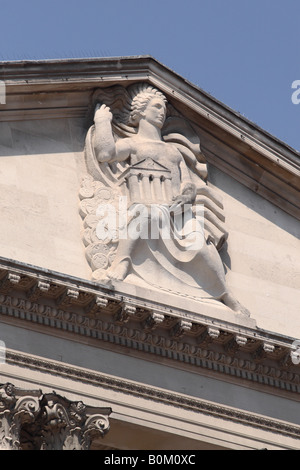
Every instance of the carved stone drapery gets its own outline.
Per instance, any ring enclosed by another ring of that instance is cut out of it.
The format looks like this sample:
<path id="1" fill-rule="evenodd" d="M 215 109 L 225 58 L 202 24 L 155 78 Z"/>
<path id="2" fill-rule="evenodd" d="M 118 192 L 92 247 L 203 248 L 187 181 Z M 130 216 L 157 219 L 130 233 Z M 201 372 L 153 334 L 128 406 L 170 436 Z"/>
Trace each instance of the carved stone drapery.
<path id="1" fill-rule="evenodd" d="M 249 316 L 250 312 L 236 299 L 226 283 L 224 266 L 218 252 L 226 241 L 228 234 L 224 222 L 223 206 L 220 195 L 207 181 L 208 173 L 206 159 L 201 149 L 200 138 L 190 122 L 174 108 L 162 92 L 146 83 L 140 82 L 127 87 L 117 86 L 96 90 L 92 98 L 94 115 L 86 139 L 85 148 L 86 172 L 83 176 L 79 194 L 79 211 L 83 221 L 82 237 L 86 256 L 91 268 L 93 281 L 110 286 L 120 282 L 141 286 L 156 292 L 167 292 L 179 297 L 182 291 L 202 302 L 208 299 L 220 307 L 220 303 L 238 313 Z"/>
<path id="2" fill-rule="evenodd" d="M 43 394 L 41 390 L 24 390 L 17 388 L 12 384 L 7 383 L 0 386 L 0 450 L 88 450 L 94 440 L 104 436 L 109 430 L 109 416 L 111 412 L 111 408 L 102 408 L 86 406 L 82 401 L 73 402 L 55 393 Z"/>

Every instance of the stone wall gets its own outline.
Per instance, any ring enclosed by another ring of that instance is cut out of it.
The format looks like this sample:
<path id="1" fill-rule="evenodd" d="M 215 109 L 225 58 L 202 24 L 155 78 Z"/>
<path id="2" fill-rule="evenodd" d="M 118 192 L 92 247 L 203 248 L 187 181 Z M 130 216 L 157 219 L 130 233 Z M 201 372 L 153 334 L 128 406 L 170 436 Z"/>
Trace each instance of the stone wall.
<path id="1" fill-rule="evenodd" d="M 78 146 L 83 126 L 77 127 L 77 120 L 57 119 L 58 120 L 25 121 L 2 123 L 0 129 L 0 152 L 1 206 L 2 222 L 0 230 L 0 248 L 1 256 L 71 275 L 85 278 L 89 276 L 89 269 L 85 259 L 80 233 L 81 221 L 78 211 L 78 190 L 80 182 L 80 169 L 83 159 L 82 151 L 83 139 Z"/>
<path id="2" fill-rule="evenodd" d="M 82 222 L 78 212 L 78 190 L 85 168 L 83 152 L 86 129 L 82 119 L 47 119 L 1 123 L 0 130 L 0 184 L 1 198 L 0 255 L 4 257 L 84 279 L 90 279 L 91 273 L 85 257 L 81 236 Z M 300 320 L 298 314 L 300 303 L 300 222 L 249 189 L 210 165 L 209 170 L 210 183 L 222 193 L 229 236 L 227 245 L 220 252 L 227 271 L 227 280 L 236 296 L 250 311 L 257 322 L 258 327 L 293 337 L 300 337 Z"/>
<path id="3" fill-rule="evenodd" d="M 241 302 L 250 310 L 251 314 L 257 321 L 258 327 L 293 337 L 300 335 L 300 320 L 299 316 L 300 302 L 300 222 L 280 209 L 218 170 L 210 166 L 211 183 L 221 191 L 226 212 L 226 225 L 229 232 L 228 244 L 222 251 L 222 258 L 227 270 L 227 281 Z"/>

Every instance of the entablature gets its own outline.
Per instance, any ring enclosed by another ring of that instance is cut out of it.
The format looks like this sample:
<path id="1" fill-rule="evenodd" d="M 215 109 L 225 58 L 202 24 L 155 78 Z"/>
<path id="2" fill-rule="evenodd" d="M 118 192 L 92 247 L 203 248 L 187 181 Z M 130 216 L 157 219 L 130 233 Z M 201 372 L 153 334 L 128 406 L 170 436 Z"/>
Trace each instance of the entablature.
<path id="1" fill-rule="evenodd" d="M 252 320 L 241 317 L 236 323 L 206 314 L 195 313 L 186 309 L 171 307 L 117 291 L 90 281 L 81 280 L 2 258 L 0 265 L 0 321 L 47 334 L 62 336 L 80 341 L 86 337 L 96 347 L 115 347 L 124 349 L 123 353 L 130 353 L 138 357 L 142 354 L 144 360 L 158 361 L 162 359 L 180 364 L 188 364 L 196 370 L 213 371 L 220 374 L 220 378 L 230 376 L 239 379 L 259 383 L 298 394 L 300 390 L 299 362 L 297 344 L 295 339 L 260 329 Z"/>

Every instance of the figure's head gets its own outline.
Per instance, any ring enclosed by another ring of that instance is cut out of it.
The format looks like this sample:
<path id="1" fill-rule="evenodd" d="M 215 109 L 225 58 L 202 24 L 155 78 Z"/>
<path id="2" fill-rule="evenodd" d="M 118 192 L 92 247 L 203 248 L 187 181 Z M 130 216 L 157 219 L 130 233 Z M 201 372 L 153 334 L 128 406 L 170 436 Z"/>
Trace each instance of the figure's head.
<path id="1" fill-rule="evenodd" d="M 162 127 L 164 123 L 166 115 L 166 109 L 167 101 L 165 96 L 160 91 L 153 87 L 146 84 L 144 84 L 132 89 L 132 97 L 130 119 L 130 123 L 134 125 L 138 125 L 141 119 L 145 119 L 158 127 Z"/>

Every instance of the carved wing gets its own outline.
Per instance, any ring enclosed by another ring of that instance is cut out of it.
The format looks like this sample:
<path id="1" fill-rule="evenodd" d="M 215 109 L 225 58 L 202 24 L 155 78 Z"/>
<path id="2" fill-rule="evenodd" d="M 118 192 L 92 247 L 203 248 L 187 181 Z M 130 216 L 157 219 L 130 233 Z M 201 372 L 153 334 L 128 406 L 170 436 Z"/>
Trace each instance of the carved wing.
<path id="1" fill-rule="evenodd" d="M 82 236 L 85 246 L 85 254 L 93 272 L 93 278 L 97 280 L 102 279 L 114 258 L 118 243 L 118 230 L 112 230 L 113 223 L 107 224 L 114 218 L 119 221 L 119 198 L 122 194 L 120 183 L 120 176 L 128 166 L 128 162 L 105 162 L 99 163 L 95 155 L 93 142 L 94 136 L 94 125 L 92 124 L 88 131 L 85 144 L 85 159 L 88 173 L 82 181 L 79 194 L 80 198 L 80 212 L 83 222 L 83 231 Z M 109 107 L 113 115 L 112 129 L 115 140 L 135 134 L 135 129 L 127 124 L 130 111 L 130 97 L 126 89 L 120 85 L 105 89 L 97 89 L 93 95 L 90 110 L 90 118 L 92 122 L 95 108 L 98 103 L 104 103 Z"/>

